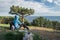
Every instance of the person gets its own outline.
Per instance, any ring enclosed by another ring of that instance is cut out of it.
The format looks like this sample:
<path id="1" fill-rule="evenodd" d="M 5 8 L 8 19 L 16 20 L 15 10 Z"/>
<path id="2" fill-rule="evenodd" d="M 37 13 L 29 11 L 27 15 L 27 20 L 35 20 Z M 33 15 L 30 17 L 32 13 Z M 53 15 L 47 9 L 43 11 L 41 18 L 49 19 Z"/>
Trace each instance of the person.
<path id="1" fill-rule="evenodd" d="M 15 17 L 13 21 L 15 29 L 21 28 L 20 27 L 21 23 L 22 24 L 19 20 L 19 16 L 17 15 L 15 15 Z"/>
<path id="2" fill-rule="evenodd" d="M 19 16 L 17 15 L 16 14 L 14 19 L 10 24 L 10 30 L 14 30 L 20 28 L 21 23 L 22 24 L 19 20 Z"/>
<path id="3" fill-rule="evenodd" d="M 30 29 L 26 26 L 28 25 L 25 25 L 23 22 L 20 26 L 20 28 L 23 27 L 27 29 L 28 30 Z"/>
<path id="4" fill-rule="evenodd" d="M 10 23 L 10 29 L 18 29 L 22 27 L 23 27 L 29 30 L 29 28 L 27 27 L 28 26 L 23 23 L 22 24 L 20 20 L 19 22 L 19 16 L 17 15 L 15 15 L 15 17 L 13 21 L 13 22 Z M 14 25 L 14 26 L 13 27 L 13 25 Z"/>
<path id="5" fill-rule="evenodd" d="M 10 30 L 14 30 L 15 29 L 14 24 L 12 21 L 10 24 Z"/>

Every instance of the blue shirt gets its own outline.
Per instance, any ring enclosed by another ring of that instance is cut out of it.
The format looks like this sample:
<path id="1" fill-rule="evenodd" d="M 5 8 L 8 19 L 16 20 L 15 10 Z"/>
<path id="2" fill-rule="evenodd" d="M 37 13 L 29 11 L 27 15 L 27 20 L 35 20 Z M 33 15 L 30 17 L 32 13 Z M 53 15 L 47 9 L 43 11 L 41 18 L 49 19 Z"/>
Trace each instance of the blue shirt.
<path id="1" fill-rule="evenodd" d="M 22 24 L 19 20 L 19 17 L 20 16 L 16 15 L 13 21 L 15 28 L 19 28 L 20 27 L 19 24 L 21 25 Z"/>

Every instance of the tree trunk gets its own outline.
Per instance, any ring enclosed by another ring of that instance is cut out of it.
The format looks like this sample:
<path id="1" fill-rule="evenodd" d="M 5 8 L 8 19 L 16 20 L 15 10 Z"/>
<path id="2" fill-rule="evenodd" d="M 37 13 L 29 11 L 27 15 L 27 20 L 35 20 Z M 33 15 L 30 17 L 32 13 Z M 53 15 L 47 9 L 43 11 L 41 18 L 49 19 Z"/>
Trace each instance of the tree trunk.
<path id="1" fill-rule="evenodd" d="M 22 14 L 22 23 L 24 23 L 24 16 Z"/>

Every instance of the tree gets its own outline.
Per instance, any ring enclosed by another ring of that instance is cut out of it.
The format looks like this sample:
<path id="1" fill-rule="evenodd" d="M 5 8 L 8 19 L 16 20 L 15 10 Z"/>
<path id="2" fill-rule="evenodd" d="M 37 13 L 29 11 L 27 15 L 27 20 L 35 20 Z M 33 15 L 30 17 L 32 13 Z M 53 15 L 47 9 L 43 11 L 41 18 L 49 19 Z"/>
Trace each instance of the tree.
<path id="1" fill-rule="evenodd" d="M 52 21 L 53 27 L 55 29 L 59 29 L 60 25 L 60 22 L 56 21 Z"/>
<path id="2" fill-rule="evenodd" d="M 27 20 L 25 19 L 24 23 L 28 26 L 31 26 L 31 23 Z"/>
<path id="3" fill-rule="evenodd" d="M 32 23 L 34 26 L 38 26 L 43 27 L 44 25 L 44 20 L 46 20 L 42 17 L 39 17 L 35 19 L 32 21 Z"/>
<path id="4" fill-rule="evenodd" d="M 42 17 L 40 17 L 38 18 L 40 26 L 43 27 L 44 21 L 45 19 Z"/>
<path id="5" fill-rule="evenodd" d="M 16 14 L 22 17 L 22 21 L 24 24 L 24 16 L 30 15 L 34 13 L 34 9 L 31 9 L 30 7 L 30 9 L 22 7 L 12 5 L 14 6 L 10 7 L 10 12 L 8 13 L 12 14 Z"/>

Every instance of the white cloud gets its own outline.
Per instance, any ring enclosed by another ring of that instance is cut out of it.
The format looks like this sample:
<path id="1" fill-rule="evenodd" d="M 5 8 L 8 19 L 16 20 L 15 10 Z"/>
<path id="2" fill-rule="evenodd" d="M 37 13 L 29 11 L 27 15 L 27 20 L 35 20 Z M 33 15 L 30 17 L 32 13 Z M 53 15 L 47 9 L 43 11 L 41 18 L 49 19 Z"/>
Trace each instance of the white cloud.
<path id="1" fill-rule="evenodd" d="M 22 0 L 16 0 L 16 1 L 8 1 L 7 3 L 6 1 L 3 1 L 4 2 L 3 4 L 5 5 L 1 5 L 2 3 L 0 4 L 2 8 L 0 8 L 0 9 L 2 9 L 2 10 L 0 10 L 0 11 L 3 11 L 3 12 L 6 11 L 8 13 L 9 11 L 9 7 L 14 4 L 14 5 L 18 5 L 23 7 L 26 7 L 26 8 L 33 8 L 35 10 L 36 13 L 39 13 L 40 12 L 40 13 L 48 12 L 49 10 L 41 5 L 40 5 L 40 3 L 37 2 L 29 2 L 29 1 L 25 1 L 24 0 L 22 1 Z M 11 4 L 11 2 L 15 2 Z M 15 3 L 15 4 L 14 4 Z"/>
<path id="2" fill-rule="evenodd" d="M 52 0 L 46 0 L 52 3 L 54 1 Z"/>
<path id="3" fill-rule="evenodd" d="M 60 15 L 60 11 L 54 11 L 51 9 L 46 7 L 40 3 L 38 2 L 29 1 L 19 0 L 0 0 L 0 13 L 6 13 L 7 15 L 9 11 L 9 7 L 12 5 L 16 5 L 28 8 L 33 8 L 35 10 L 35 14 L 33 15 L 37 16 L 41 15 L 40 16 L 42 15 L 43 16 L 50 16 L 48 15 L 52 16 L 51 15 L 55 16 L 59 16 Z M 50 2 L 52 2 L 52 0 L 47 0 Z M 2 4 L 3 4 L 3 5 L 2 6 Z M 1 11 L 1 9 L 2 9 L 2 10 Z M 3 14 L 0 14 L 1 15 Z"/>
<path id="4" fill-rule="evenodd" d="M 54 3 L 58 5 L 60 5 L 60 0 L 56 0 Z"/>
<path id="5" fill-rule="evenodd" d="M 59 16 L 60 15 L 60 11 L 53 11 L 52 9 L 47 8 L 39 3 L 37 2 L 28 2 L 30 1 L 27 2 L 23 1 L 21 5 L 19 3 L 19 5 L 24 7 L 31 8 L 35 9 L 35 14 L 33 15 L 38 16 L 40 15 L 41 17 L 41 15 L 46 16 L 50 16 L 48 15 L 53 16 Z M 54 9 L 56 10 L 58 8 Z M 27 5 L 28 5 L 28 6 L 27 7 Z M 45 14 L 44 15 L 44 13 L 45 13 Z"/>
<path id="6" fill-rule="evenodd" d="M 27 2 L 23 1 L 22 3 L 23 4 L 19 6 L 21 6 L 29 8 L 31 8 L 35 9 L 36 12 L 48 12 L 49 11 L 48 8 L 43 7 L 40 3 L 36 2 Z M 27 7 L 27 5 L 28 5 L 28 6 Z"/>

